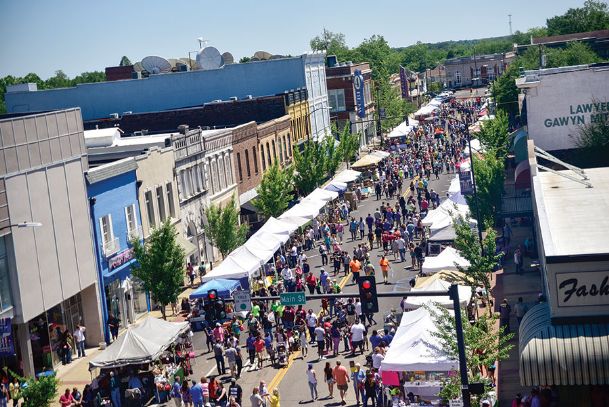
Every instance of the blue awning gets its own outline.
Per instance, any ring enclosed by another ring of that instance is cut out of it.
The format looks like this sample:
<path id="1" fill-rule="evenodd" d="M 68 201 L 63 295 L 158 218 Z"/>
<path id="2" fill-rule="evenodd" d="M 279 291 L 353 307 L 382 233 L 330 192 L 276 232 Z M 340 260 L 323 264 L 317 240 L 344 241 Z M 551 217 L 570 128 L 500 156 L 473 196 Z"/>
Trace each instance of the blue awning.
<path id="1" fill-rule="evenodd" d="M 218 278 L 207 282 L 202 285 L 189 295 L 190 299 L 206 298 L 209 291 L 214 289 L 217 290 L 218 294 L 221 298 L 229 298 L 235 290 L 241 287 L 239 280 L 225 279 Z"/>

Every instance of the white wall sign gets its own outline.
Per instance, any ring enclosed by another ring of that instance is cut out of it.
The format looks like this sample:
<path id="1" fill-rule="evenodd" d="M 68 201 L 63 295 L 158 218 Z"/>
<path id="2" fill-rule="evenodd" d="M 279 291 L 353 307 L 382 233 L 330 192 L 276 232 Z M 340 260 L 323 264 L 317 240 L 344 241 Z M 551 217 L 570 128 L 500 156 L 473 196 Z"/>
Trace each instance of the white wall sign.
<path id="1" fill-rule="evenodd" d="M 555 276 L 556 280 L 557 298 L 558 307 L 597 306 L 609 305 L 609 270 L 604 271 L 557 273 Z"/>
<path id="2" fill-rule="evenodd" d="M 251 297 L 249 292 L 243 291 L 235 291 L 233 294 L 233 298 L 235 302 L 234 310 L 237 312 L 244 311 L 251 311 Z"/>

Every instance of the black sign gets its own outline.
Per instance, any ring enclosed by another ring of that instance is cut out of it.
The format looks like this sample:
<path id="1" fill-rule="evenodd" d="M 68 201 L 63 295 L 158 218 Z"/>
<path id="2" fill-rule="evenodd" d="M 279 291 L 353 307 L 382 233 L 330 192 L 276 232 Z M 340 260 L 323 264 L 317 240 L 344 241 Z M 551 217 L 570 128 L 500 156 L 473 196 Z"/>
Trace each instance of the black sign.
<path id="1" fill-rule="evenodd" d="M 459 173 L 459 178 L 461 193 L 463 195 L 473 195 L 474 192 L 472 179 L 470 170 L 465 170 L 461 169 Z"/>

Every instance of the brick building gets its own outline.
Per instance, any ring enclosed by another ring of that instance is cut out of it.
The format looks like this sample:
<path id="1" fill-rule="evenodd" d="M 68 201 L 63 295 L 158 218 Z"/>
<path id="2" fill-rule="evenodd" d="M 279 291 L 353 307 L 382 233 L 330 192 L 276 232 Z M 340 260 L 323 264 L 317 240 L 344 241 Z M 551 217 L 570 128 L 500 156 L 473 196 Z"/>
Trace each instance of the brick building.
<path id="1" fill-rule="evenodd" d="M 375 121 L 375 106 L 372 94 L 372 71 L 368 63 L 344 63 L 326 67 L 326 82 L 328 90 L 328 94 L 329 104 L 331 108 L 330 113 L 331 121 L 337 125 L 339 131 L 346 125 L 350 126 L 351 132 L 360 134 L 360 146 L 365 146 L 374 135 L 376 130 Z M 365 116 L 361 117 L 357 114 L 355 80 L 356 71 L 360 71 L 363 78 L 363 89 L 365 109 Z"/>

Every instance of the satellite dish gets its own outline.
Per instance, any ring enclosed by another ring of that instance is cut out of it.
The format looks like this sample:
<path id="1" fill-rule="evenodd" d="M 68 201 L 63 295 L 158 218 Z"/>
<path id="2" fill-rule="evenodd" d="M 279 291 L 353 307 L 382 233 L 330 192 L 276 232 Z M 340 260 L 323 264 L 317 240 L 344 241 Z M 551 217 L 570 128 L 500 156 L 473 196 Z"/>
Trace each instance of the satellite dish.
<path id="1" fill-rule="evenodd" d="M 273 55 L 269 53 L 264 51 L 258 51 L 254 53 L 253 57 L 259 60 L 269 60 L 272 56 Z"/>
<path id="2" fill-rule="evenodd" d="M 204 70 L 217 69 L 222 66 L 222 57 L 218 50 L 214 47 L 205 47 L 197 54 L 196 58 L 197 64 L 199 68 Z"/>
<path id="3" fill-rule="evenodd" d="M 223 58 L 224 65 L 234 64 L 234 59 L 233 55 L 229 52 L 224 52 L 222 55 L 222 60 Z"/>
<path id="4" fill-rule="evenodd" d="M 170 63 L 165 59 L 161 57 L 157 56 L 146 56 L 141 62 L 142 67 L 147 71 L 153 74 L 156 74 L 170 72 L 172 67 Z"/>
<path id="5" fill-rule="evenodd" d="M 140 72 L 144 70 L 142 66 L 141 62 L 136 62 L 133 66 L 134 71 L 136 72 Z"/>

